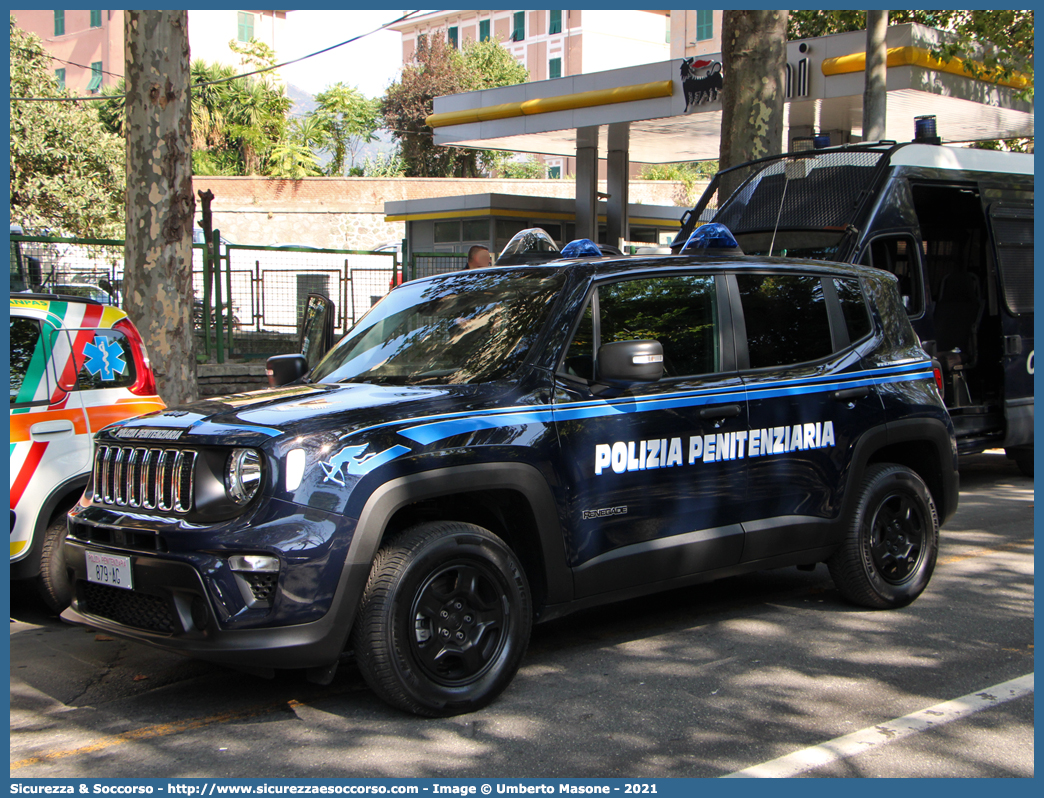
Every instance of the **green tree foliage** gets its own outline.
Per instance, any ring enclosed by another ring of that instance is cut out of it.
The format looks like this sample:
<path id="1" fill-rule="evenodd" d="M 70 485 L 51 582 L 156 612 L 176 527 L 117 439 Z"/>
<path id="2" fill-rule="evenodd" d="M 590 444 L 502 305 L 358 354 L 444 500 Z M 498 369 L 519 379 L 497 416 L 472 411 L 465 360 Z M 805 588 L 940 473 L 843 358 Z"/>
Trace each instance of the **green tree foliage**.
<path id="1" fill-rule="evenodd" d="M 368 99 L 355 88 L 339 82 L 315 96 L 318 106 L 315 115 L 318 127 L 323 131 L 323 138 L 318 144 L 331 153 L 331 159 L 326 168 L 326 174 L 333 176 L 343 176 L 348 168 L 355 167 L 355 159 L 360 147 L 376 139 L 375 131 L 380 125 L 378 100 Z"/>
<path id="2" fill-rule="evenodd" d="M 124 233 L 125 157 L 123 141 L 105 129 L 94 110 L 70 101 L 44 102 L 11 101 L 10 106 L 10 217 L 27 231 L 44 229 L 83 237 L 122 237 Z M 69 97 L 68 92 L 60 89 L 53 75 L 52 61 L 38 37 L 19 29 L 11 18 L 10 53 L 10 97 Z"/>
<path id="3" fill-rule="evenodd" d="M 957 57 L 965 60 L 965 69 L 973 76 L 996 73 L 1008 78 L 1015 69 L 1033 78 L 1034 11 L 1029 10 L 896 10 L 888 12 L 890 25 L 913 22 L 952 32 L 953 40 L 931 53 L 944 61 Z M 852 10 L 806 10 L 789 12 L 788 38 L 792 40 L 865 29 L 865 12 Z M 1026 94 L 1032 96 L 1032 87 Z M 980 67 L 972 61 L 982 62 Z"/>
<path id="4" fill-rule="evenodd" d="M 495 152 L 435 146 L 432 130 L 424 121 L 433 111 L 433 99 L 438 96 L 525 82 L 529 74 L 498 42 L 466 43 L 462 51 L 455 50 L 440 36 L 420 37 L 417 49 L 411 61 L 404 66 L 399 80 L 390 86 L 381 101 L 380 108 L 385 124 L 399 144 L 407 176 L 445 176 L 474 177 L 485 173 L 501 159 Z"/>
<path id="5" fill-rule="evenodd" d="M 194 170 L 202 174 L 226 174 L 239 175 L 270 174 L 273 150 L 282 140 L 287 130 L 287 116 L 291 103 L 282 86 L 272 82 L 263 75 L 229 80 L 236 72 L 235 68 L 195 61 L 192 65 Z"/>
<path id="6" fill-rule="evenodd" d="M 521 160 L 512 160 L 505 156 L 503 160 L 496 166 L 496 171 L 500 177 L 507 179 L 546 179 L 548 170 L 546 166 L 531 156 Z"/>
<path id="7" fill-rule="evenodd" d="M 640 174 L 640 179 L 653 180 L 678 181 L 683 184 L 685 192 L 684 204 L 691 207 L 699 198 L 699 191 L 711 180 L 718 170 L 718 160 L 709 160 L 707 161 L 671 163 L 661 164 L 650 164 L 643 167 Z"/>
<path id="8" fill-rule="evenodd" d="M 279 141 L 272 147 L 269 158 L 269 176 L 293 179 L 299 179 L 320 174 L 316 160 L 311 148 L 298 137 L 290 137 Z"/>
<path id="9" fill-rule="evenodd" d="M 321 146 L 324 139 L 324 132 L 317 117 L 313 114 L 300 119 L 290 120 L 285 137 L 274 145 L 271 153 L 269 174 L 272 176 L 293 179 L 322 175 L 315 153 L 316 149 Z"/>
<path id="10" fill-rule="evenodd" d="M 388 157 L 379 152 L 374 158 L 366 157 L 362 169 L 363 177 L 401 177 L 405 175 L 405 165 L 399 153 L 396 152 Z"/>
<path id="11" fill-rule="evenodd" d="M 191 63 L 193 173 L 199 175 L 236 176 L 258 174 L 286 177 L 291 175 L 320 174 L 313 153 L 302 151 L 300 137 L 287 118 L 291 103 L 283 87 L 263 75 L 231 80 L 238 74 L 271 65 L 274 61 L 272 50 L 262 43 L 252 42 L 248 45 L 237 45 L 233 42 L 229 46 L 243 57 L 241 68 L 196 60 Z M 125 88 L 122 79 L 115 88 L 103 91 L 112 97 L 98 108 L 98 114 L 107 130 L 123 137 L 125 124 L 124 101 Z"/>
<path id="12" fill-rule="evenodd" d="M 122 138 L 126 135 L 126 85 L 125 80 L 122 76 L 115 85 L 102 87 L 101 95 L 111 98 L 104 102 L 95 103 L 94 106 L 101 122 L 108 131 Z"/>
<path id="13" fill-rule="evenodd" d="M 529 77 L 528 70 L 517 61 L 505 47 L 495 40 L 487 40 L 483 42 L 468 41 L 460 52 L 465 72 L 466 90 L 471 91 L 509 85 L 515 85 L 527 81 Z"/>

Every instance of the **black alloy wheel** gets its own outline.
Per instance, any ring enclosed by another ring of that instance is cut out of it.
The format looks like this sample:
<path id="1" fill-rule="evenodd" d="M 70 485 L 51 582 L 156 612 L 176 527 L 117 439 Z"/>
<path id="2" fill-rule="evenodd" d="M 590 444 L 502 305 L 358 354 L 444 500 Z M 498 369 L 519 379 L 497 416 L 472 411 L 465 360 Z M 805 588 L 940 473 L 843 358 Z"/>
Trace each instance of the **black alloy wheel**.
<path id="1" fill-rule="evenodd" d="M 907 467 L 893 464 L 877 464 L 868 467 L 856 502 L 856 507 L 844 543 L 827 561 L 835 585 L 846 599 L 861 606 L 878 609 L 896 608 L 908 605 L 922 593 L 929 581 L 937 558 L 939 521 L 931 493 L 919 475 Z"/>
<path id="2" fill-rule="evenodd" d="M 924 513 L 922 504 L 903 491 L 897 491 L 885 496 L 878 504 L 871 525 L 871 532 L 867 542 L 874 566 L 884 581 L 893 585 L 901 585 L 909 580 L 916 574 L 918 566 L 925 553 L 925 542 L 929 537 L 928 526 L 929 522 Z"/>
<path id="3" fill-rule="evenodd" d="M 505 633 L 510 623 L 510 607 L 497 575 L 485 563 L 466 560 L 448 564 L 431 575 L 423 584 L 414 600 L 410 615 L 414 623 L 410 640 L 412 653 L 427 675 L 436 682 L 449 686 L 465 684 L 478 678 L 493 666 L 505 643 Z"/>
<path id="4" fill-rule="evenodd" d="M 420 524 L 392 536 L 376 554 L 352 631 L 351 642 L 361 674 L 376 694 L 392 705 L 418 715 L 448 716 L 477 710 L 494 700 L 511 682 L 528 645 L 533 613 L 528 582 L 517 557 L 504 541 L 486 529 L 471 524 L 447 521 Z"/>

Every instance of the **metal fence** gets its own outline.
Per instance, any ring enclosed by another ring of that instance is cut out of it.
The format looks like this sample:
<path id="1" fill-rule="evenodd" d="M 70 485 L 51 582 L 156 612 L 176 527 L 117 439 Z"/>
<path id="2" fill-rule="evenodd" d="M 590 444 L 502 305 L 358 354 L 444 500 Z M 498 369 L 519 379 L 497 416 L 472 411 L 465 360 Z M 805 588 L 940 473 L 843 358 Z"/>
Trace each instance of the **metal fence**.
<path id="1" fill-rule="evenodd" d="M 220 309 L 223 332 L 220 356 L 259 357 L 293 351 L 307 293 L 322 293 L 334 301 L 337 311 L 336 329 L 344 333 L 392 287 L 398 268 L 396 253 L 292 247 L 256 247 L 223 243 L 220 247 L 212 297 L 204 288 L 204 244 L 193 244 L 194 321 L 203 354 L 211 354 L 212 337 L 218 326 L 216 314 Z M 11 235 L 11 290 L 29 290 L 79 295 L 118 305 L 122 304 L 124 265 L 124 241 Z"/>
<path id="2" fill-rule="evenodd" d="M 257 358 L 293 351 L 307 295 L 320 292 L 335 302 L 337 331 L 344 334 L 397 282 L 397 273 L 410 280 L 466 269 L 466 253 L 413 253 L 400 270 L 396 253 L 295 247 L 262 247 L 222 242 L 219 247 L 218 260 L 210 292 L 205 291 L 204 244 L 193 244 L 194 324 L 202 353 Z M 78 295 L 121 306 L 124 268 L 124 241 L 11 235 L 11 290 L 31 290 Z M 218 311 L 221 315 L 222 344 L 218 348 L 216 339 Z"/>
<path id="3" fill-rule="evenodd" d="M 112 304 L 120 304 L 123 274 L 124 244 L 122 240 L 56 238 L 50 237 L 11 235 L 11 290 L 34 290 L 87 297 Z"/>
<path id="4" fill-rule="evenodd" d="M 345 332 L 390 289 L 397 266 L 395 253 L 347 250 L 276 247 L 256 247 L 234 244 L 221 245 L 219 257 L 222 302 L 232 301 L 233 327 L 245 331 L 297 331 L 308 293 L 321 293 L 334 301 L 337 309 L 336 328 Z M 197 297 L 203 297 L 203 245 L 194 245 L 193 262 L 193 280 Z"/>

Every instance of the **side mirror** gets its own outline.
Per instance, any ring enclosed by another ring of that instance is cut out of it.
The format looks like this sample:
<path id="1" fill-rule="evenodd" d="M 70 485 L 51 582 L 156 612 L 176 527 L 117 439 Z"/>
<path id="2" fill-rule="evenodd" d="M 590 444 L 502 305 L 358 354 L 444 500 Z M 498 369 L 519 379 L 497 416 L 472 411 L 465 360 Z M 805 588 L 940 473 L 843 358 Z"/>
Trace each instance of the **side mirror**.
<path id="1" fill-rule="evenodd" d="M 308 372 L 308 363 L 304 356 L 299 354 L 289 354 L 287 355 L 279 355 L 268 358 L 266 365 L 266 370 L 270 387 L 279 387 L 289 384 L 298 380 Z"/>
<path id="2" fill-rule="evenodd" d="M 612 385 L 628 385 L 634 383 L 649 383 L 658 381 L 663 375 L 663 348 L 658 340 L 631 340 L 604 344 L 598 350 L 596 368 L 596 382 Z"/>

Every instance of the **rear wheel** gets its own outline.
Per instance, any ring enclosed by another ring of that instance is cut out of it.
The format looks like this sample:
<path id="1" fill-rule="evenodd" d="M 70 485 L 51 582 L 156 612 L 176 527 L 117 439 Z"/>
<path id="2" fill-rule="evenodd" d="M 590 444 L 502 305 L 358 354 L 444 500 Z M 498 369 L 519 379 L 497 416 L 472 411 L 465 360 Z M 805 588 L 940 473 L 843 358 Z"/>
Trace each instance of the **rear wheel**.
<path id="1" fill-rule="evenodd" d="M 434 522 L 411 527 L 389 540 L 376 555 L 352 633 L 352 645 L 360 671 L 374 692 L 393 706 L 420 715 L 443 716 L 471 712 L 488 704 L 506 688 L 516 673 L 529 641 L 533 617 L 527 578 L 513 552 L 501 539 L 481 527 L 459 522 Z"/>
<path id="2" fill-rule="evenodd" d="M 910 469 L 897 465 L 874 465 L 869 468 L 860 490 L 856 511 L 843 546 L 827 561 L 834 582 L 845 598 L 862 606 L 880 609 L 902 607 L 912 602 L 923 592 L 933 572 L 938 550 L 938 517 L 932 497 L 922 479 Z"/>
<path id="3" fill-rule="evenodd" d="M 38 578 L 38 593 L 48 608 L 57 613 L 61 613 L 72 601 L 72 584 L 67 573 L 64 544 L 68 531 L 66 517 L 63 512 L 46 530 L 41 553 L 40 574 Z"/>

